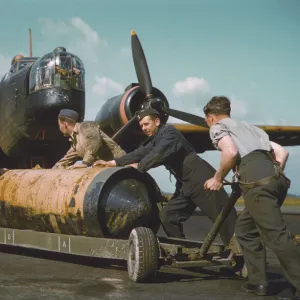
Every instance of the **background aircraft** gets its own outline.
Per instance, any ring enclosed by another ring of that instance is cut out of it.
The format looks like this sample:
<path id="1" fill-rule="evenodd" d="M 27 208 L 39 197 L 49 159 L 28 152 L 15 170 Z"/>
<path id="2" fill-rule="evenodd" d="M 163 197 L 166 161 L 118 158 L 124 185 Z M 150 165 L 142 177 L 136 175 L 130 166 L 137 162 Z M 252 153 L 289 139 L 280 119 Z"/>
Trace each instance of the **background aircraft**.
<path id="1" fill-rule="evenodd" d="M 40 58 L 34 57 L 24 57 L 13 63 L 10 69 L 2 79 L 0 86 L 0 166 L 12 168 L 31 168 L 37 163 L 45 168 L 49 168 L 68 150 L 68 139 L 64 138 L 57 128 L 57 116 L 60 109 L 65 108 L 70 108 L 79 112 L 81 120 L 83 120 L 85 109 L 85 101 L 84 66 L 81 60 L 75 55 L 68 52 L 63 47 L 59 47 Z M 151 106 L 159 111 L 163 122 L 167 123 L 169 115 L 192 124 L 174 124 L 185 136 L 194 147 L 198 153 L 213 149 L 208 133 L 207 125 L 202 117 L 171 109 L 168 101 L 163 93 L 152 85 L 150 74 L 142 47 L 136 33 L 132 32 L 131 38 L 133 58 L 138 81 L 129 85 L 123 93 L 107 100 L 98 113 L 95 120 L 108 135 L 113 137 L 127 152 L 132 150 L 146 140 L 135 118 L 135 113 L 142 108 Z M 270 139 L 284 146 L 291 146 L 300 145 L 300 126 L 260 126 L 269 134 Z"/>

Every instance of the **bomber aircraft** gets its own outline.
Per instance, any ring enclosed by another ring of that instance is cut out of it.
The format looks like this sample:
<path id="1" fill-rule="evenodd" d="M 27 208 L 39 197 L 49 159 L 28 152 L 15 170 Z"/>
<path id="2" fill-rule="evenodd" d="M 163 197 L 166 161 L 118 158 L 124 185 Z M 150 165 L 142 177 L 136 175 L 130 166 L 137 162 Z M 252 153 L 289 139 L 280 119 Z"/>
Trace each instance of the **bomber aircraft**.
<path id="1" fill-rule="evenodd" d="M 49 168 L 68 150 L 68 142 L 60 133 L 57 126 L 57 115 L 61 108 L 70 108 L 79 112 L 81 121 L 84 117 L 85 107 L 85 72 L 83 62 L 75 55 L 66 51 L 65 47 L 58 47 L 41 57 L 22 57 L 12 62 L 11 67 L 0 82 L 0 166 L 12 168 L 30 168 L 37 164 L 44 168 Z M 167 123 L 169 115 L 192 124 L 172 124 L 182 132 L 198 153 L 213 149 L 204 118 L 169 108 L 169 102 L 161 91 L 153 86 L 143 49 L 136 33 L 133 31 L 131 35 L 132 52 L 138 83 L 130 83 L 121 95 L 117 95 L 109 99 L 100 109 L 95 119 L 103 131 L 117 141 L 126 152 L 134 149 L 146 140 L 135 118 L 135 113 L 142 108 L 151 106 L 160 112 L 163 123 Z M 260 126 L 269 134 L 270 139 L 284 146 L 293 146 L 300 145 L 300 126 L 278 126 Z"/>

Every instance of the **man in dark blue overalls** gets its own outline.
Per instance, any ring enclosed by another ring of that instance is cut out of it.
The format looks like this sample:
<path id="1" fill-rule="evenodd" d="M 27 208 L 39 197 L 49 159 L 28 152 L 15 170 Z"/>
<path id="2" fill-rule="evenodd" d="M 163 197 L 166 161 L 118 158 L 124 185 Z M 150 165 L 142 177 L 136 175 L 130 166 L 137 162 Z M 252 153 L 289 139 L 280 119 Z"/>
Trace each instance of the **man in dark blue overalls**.
<path id="1" fill-rule="evenodd" d="M 215 169 L 207 162 L 198 156 L 193 148 L 179 131 L 173 125 L 164 125 L 160 123 L 159 113 L 155 110 L 151 109 L 146 109 L 138 112 L 137 117 L 142 130 L 151 140 L 144 146 L 142 146 L 134 151 L 111 161 L 98 161 L 93 165 L 116 166 L 124 166 L 137 163 L 136 167 L 141 172 L 145 172 L 152 168 L 164 165 L 174 175 L 177 180 L 175 193 L 160 213 L 161 220 L 166 234 L 170 237 L 181 238 L 185 238 L 182 223 L 188 219 L 193 213 L 197 206 L 214 222 L 218 216 L 223 207 L 229 200 L 228 196 L 224 189 L 212 193 L 204 190 L 204 183 L 208 179 L 215 173 Z M 236 240 L 234 233 L 235 224 L 237 216 L 235 209 L 233 207 L 225 220 L 220 230 L 220 235 L 225 245 L 231 245 L 233 252 L 241 250 Z"/>

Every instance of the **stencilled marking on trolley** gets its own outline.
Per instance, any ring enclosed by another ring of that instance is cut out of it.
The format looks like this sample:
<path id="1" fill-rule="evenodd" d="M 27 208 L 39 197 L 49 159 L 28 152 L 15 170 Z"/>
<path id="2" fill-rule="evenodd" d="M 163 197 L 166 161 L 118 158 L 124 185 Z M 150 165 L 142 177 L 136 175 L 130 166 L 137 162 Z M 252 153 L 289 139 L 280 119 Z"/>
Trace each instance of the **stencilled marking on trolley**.
<path id="1" fill-rule="evenodd" d="M 14 245 L 14 241 L 15 237 L 14 230 L 4 230 L 4 244 L 10 244 Z"/>
<path id="2" fill-rule="evenodd" d="M 59 235 L 58 238 L 58 251 L 61 252 L 67 252 L 71 253 L 71 241 L 70 237 L 64 237 Z"/>

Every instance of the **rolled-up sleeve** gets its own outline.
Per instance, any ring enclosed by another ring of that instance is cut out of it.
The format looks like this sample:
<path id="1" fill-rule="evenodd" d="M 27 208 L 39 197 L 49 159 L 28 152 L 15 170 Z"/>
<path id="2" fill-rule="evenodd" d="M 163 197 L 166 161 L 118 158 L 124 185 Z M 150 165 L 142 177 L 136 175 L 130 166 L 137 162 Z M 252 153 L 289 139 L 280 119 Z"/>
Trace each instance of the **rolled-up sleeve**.
<path id="1" fill-rule="evenodd" d="M 226 136 L 230 136 L 230 134 L 225 125 L 220 123 L 218 123 L 213 125 L 212 125 L 209 132 L 210 133 L 210 137 L 212 141 L 213 146 L 217 149 L 220 150 L 218 146 L 219 141 L 224 137 Z"/>

